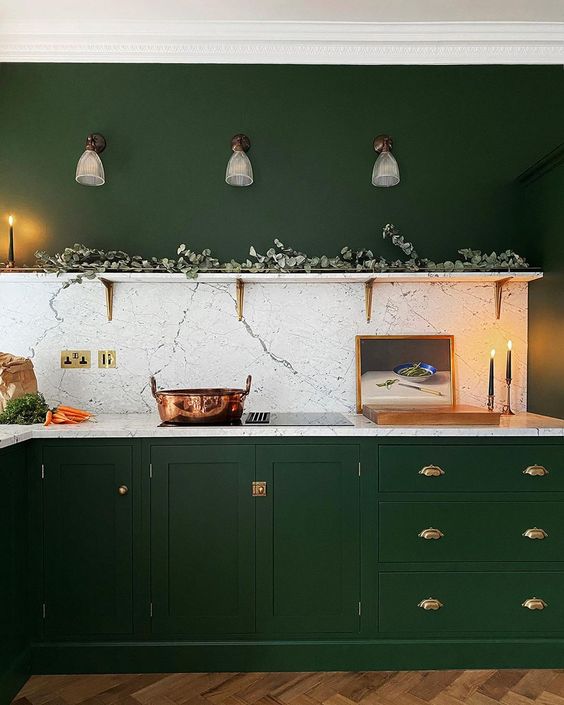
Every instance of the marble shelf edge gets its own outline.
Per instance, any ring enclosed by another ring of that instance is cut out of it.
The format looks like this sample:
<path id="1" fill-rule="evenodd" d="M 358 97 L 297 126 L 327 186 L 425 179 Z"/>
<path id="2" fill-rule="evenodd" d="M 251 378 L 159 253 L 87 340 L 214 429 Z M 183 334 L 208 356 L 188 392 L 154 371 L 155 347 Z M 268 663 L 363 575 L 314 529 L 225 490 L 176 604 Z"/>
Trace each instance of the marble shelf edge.
<path id="1" fill-rule="evenodd" d="M 471 272 L 344 272 L 284 273 L 278 272 L 256 273 L 199 273 L 197 279 L 191 279 L 180 273 L 163 273 L 157 272 L 145 273 L 127 272 L 123 273 L 107 272 L 97 274 L 94 279 L 83 279 L 83 284 L 92 284 L 99 281 L 103 286 L 108 320 L 112 321 L 113 309 L 113 294 L 115 284 L 122 283 L 194 284 L 199 282 L 236 284 L 237 320 L 243 320 L 244 290 L 246 284 L 278 284 L 282 283 L 335 284 L 363 284 L 367 323 L 371 320 L 373 292 L 377 283 L 489 283 L 493 284 L 495 318 L 500 320 L 502 307 L 503 291 L 506 286 L 514 282 L 527 283 L 543 278 L 543 271 L 475 271 Z M 72 281 L 79 273 L 65 273 L 61 275 L 32 270 L 24 271 L 5 270 L 0 272 L 0 284 L 9 282 L 42 283 L 65 282 Z"/>

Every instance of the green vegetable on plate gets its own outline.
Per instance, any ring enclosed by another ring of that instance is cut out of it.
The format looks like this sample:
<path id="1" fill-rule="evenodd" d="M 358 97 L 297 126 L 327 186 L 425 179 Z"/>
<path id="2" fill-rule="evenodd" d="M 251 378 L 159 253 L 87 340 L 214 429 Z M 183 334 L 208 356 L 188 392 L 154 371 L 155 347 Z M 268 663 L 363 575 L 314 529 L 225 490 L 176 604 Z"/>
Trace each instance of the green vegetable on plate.
<path id="1" fill-rule="evenodd" d="M 426 377 L 431 375 L 431 372 L 421 367 L 421 363 L 419 362 L 410 367 L 401 370 L 399 373 L 401 376 L 410 377 Z"/>

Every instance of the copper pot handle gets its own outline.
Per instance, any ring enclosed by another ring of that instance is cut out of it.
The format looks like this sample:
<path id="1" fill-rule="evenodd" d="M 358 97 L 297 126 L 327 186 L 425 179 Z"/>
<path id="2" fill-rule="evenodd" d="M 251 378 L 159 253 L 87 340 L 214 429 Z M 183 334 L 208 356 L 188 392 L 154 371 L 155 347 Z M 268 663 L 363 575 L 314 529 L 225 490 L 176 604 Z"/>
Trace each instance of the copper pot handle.
<path id="1" fill-rule="evenodd" d="M 246 380 L 246 385 L 245 390 L 242 396 L 242 398 L 246 397 L 249 393 L 251 389 L 252 376 L 250 375 L 249 374 Z"/>
<path id="2" fill-rule="evenodd" d="M 156 380 L 154 376 L 150 376 L 150 382 L 151 390 L 153 397 L 158 400 L 157 391 L 157 385 Z"/>

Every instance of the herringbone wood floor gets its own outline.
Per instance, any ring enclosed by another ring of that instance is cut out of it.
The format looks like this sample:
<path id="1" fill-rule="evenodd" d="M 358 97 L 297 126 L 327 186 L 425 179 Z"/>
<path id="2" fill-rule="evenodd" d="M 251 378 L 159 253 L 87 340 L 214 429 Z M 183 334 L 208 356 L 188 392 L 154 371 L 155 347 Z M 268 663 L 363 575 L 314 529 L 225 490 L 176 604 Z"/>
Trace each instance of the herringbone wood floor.
<path id="1" fill-rule="evenodd" d="M 564 670 L 477 670 L 471 671 L 393 672 L 257 673 L 222 673 L 141 675 L 33 676 L 14 700 L 13 705 L 293 705 L 464 705 L 534 705 L 564 705 Z"/>

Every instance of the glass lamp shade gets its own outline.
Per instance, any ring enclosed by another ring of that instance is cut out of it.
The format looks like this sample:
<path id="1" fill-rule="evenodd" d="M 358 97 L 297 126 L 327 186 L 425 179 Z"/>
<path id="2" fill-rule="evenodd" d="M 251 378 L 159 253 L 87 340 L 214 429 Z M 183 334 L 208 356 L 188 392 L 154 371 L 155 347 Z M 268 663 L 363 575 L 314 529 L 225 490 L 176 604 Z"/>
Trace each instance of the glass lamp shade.
<path id="1" fill-rule="evenodd" d="M 244 151 L 234 151 L 228 162 L 225 179 L 226 183 L 232 186 L 241 187 L 250 186 L 253 182 L 253 171 L 251 163 L 249 159 Z"/>
<path id="2" fill-rule="evenodd" d="M 389 187 L 397 185 L 400 180 L 399 168 L 396 160 L 390 151 L 383 151 L 377 158 L 372 171 L 372 184 L 377 187 Z"/>
<path id="3" fill-rule="evenodd" d="M 79 159 L 76 171 L 76 180 L 79 184 L 87 186 L 102 186 L 105 182 L 105 174 L 102 162 L 95 150 L 86 150 Z"/>

